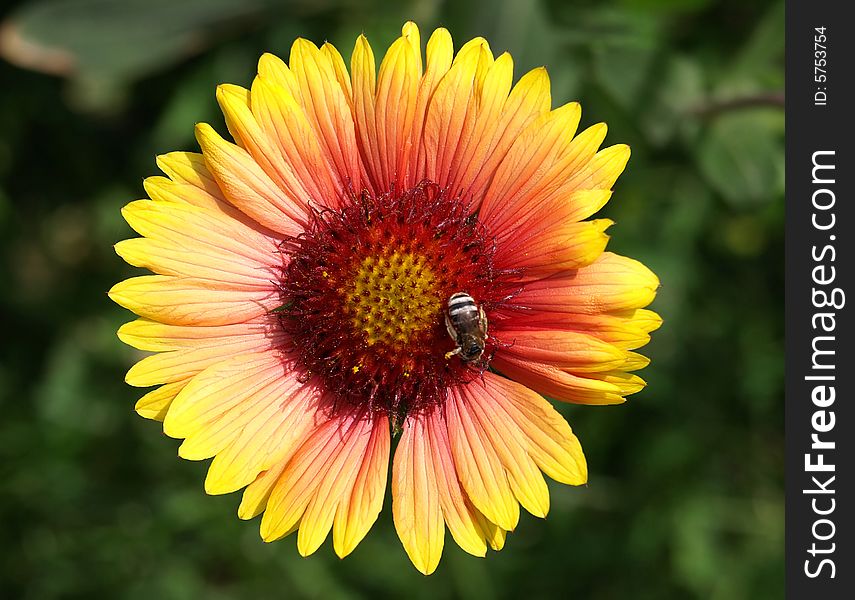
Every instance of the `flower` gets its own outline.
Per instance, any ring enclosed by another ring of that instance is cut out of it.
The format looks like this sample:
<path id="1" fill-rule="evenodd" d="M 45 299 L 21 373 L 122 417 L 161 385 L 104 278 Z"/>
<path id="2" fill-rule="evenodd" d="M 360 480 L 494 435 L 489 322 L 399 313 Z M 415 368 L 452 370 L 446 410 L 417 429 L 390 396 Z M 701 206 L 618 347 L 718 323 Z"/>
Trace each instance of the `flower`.
<path id="1" fill-rule="evenodd" d="M 393 521 L 407 554 L 420 572 L 431 573 L 440 561 L 446 527 L 463 550 L 479 556 L 503 546 L 506 533 L 517 526 L 520 505 L 535 516 L 546 516 L 550 497 L 542 474 L 572 486 L 587 482 L 587 466 L 579 442 L 562 416 L 540 395 L 580 404 L 616 404 L 645 385 L 633 372 L 648 362 L 633 350 L 645 344 L 661 319 L 644 307 L 652 301 L 659 281 L 643 264 L 605 251 L 609 219 L 585 220 L 604 206 L 630 155 L 627 145 L 600 148 L 607 126 L 597 124 L 576 135 L 581 109 L 575 102 L 551 110 L 549 79 L 543 67 L 524 74 L 514 86 L 511 56 L 494 58 L 485 39 L 475 38 L 454 54 L 450 33 L 438 28 L 428 40 L 423 65 L 418 27 L 407 22 L 376 70 L 371 47 L 362 35 L 356 42 L 349 72 L 336 48 L 297 39 L 287 64 L 271 54 L 262 55 L 251 89 L 221 84 L 216 93 L 234 144 L 203 123 L 195 129 L 202 153 L 173 152 L 157 158 L 165 176 L 144 181 L 149 198 L 125 206 L 123 217 L 142 237 L 119 242 L 115 250 L 129 263 L 156 273 L 124 280 L 111 289 L 110 298 L 140 316 L 118 330 L 122 342 L 151 353 L 129 369 L 128 384 L 155 387 L 135 405 L 142 416 L 163 421 L 164 433 L 183 440 L 178 453 L 188 460 L 212 459 L 204 487 L 212 495 L 244 489 L 238 515 L 245 520 L 261 514 L 262 539 L 272 541 L 296 531 L 299 553 L 312 554 L 332 532 L 334 550 L 341 558 L 351 552 L 372 526 L 383 506 L 392 439 L 398 436 L 391 476 Z"/>

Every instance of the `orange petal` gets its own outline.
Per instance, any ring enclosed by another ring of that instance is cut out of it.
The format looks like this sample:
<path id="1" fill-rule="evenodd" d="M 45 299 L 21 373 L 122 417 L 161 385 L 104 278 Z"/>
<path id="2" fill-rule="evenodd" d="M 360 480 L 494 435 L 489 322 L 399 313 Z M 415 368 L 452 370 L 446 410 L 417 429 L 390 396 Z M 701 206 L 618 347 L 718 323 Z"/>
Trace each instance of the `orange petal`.
<path id="1" fill-rule="evenodd" d="M 459 546 L 467 552 L 476 556 L 485 556 L 487 545 L 484 539 L 492 536 L 492 531 L 487 529 L 482 523 L 488 523 L 487 519 L 474 507 L 460 484 L 454 463 L 446 423 L 439 409 L 429 415 L 408 420 L 407 426 L 414 428 L 413 435 L 427 438 L 431 452 L 429 458 L 432 462 L 444 519 L 452 536 Z"/>
<path id="2" fill-rule="evenodd" d="M 387 417 L 375 417 L 369 440 L 354 483 L 350 492 L 345 494 L 337 507 L 333 529 L 333 545 L 336 553 L 341 559 L 348 555 L 366 535 L 382 510 L 389 466 L 390 438 L 389 423 Z"/>
<path id="3" fill-rule="evenodd" d="M 486 63 L 493 63 L 488 44 L 482 38 L 477 38 L 464 45 L 455 58 L 451 67 L 438 84 L 428 107 L 423 137 L 426 155 L 426 177 L 446 188 L 451 182 L 452 169 L 458 147 L 466 142 L 474 130 L 478 96 L 479 76 L 486 72 Z"/>
<path id="4" fill-rule="evenodd" d="M 261 535 L 268 542 L 290 533 L 299 525 L 298 549 L 303 556 L 313 553 L 326 537 L 333 525 L 339 503 L 349 501 L 369 448 L 376 423 L 371 418 L 351 414 L 332 417 L 318 425 L 288 463 L 272 489 L 261 525 Z"/>
<path id="5" fill-rule="evenodd" d="M 477 170 L 467 172 L 466 178 L 471 178 L 467 193 L 479 205 L 497 169 L 514 143 L 534 120 L 549 111 L 551 105 L 550 82 L 546 69 L 541 67 L 534 69 L 523 75 L 511 91 L 503 106 L 493 139 L 487 144 L 485 139 L 484 146 L 486 153 L 480 163 L 476 160 L 473 165 Z M 470 176 L 474 171 L 475 175 Z"/>
<path id="6" fill-rule="evenodd" d="M 520 223 L 514 233 L 506 230 L 506 236 L 497 236 L 497 249 L 496 262 L 504 267 L 523 269 L 526 278 L 536 278 L 562 271 L 584 267 L 594 262 L 605 250 L 609 237 L 604 231 L 614 223 L 608 219 L 581 222 L 577 223 L 561 218 L 570 205 L 565 203 L 548 217 L 543 213 L 542 219 L 531 219 L 526 224 Z M 502 242 L 501 237 L 507 238 Z"/>
<path id="7" fill-rule="evenodd" d="M 300 94 L 291 94 L 296 98 L 300 98 L 309 121 L 315 130 L 317 138 L 326 155 L 334 167 L 335 177 L 341 188 L 347 189 L 351 184 L 355 190 L 362 190 L 361 169 L 357 150 L 354 121 L 349 101 L 337 80 L 336 67 L 329 54 L 322 52 L 312 43 L 304 39 L 297 39 L 292 46 L 289 62 L 291 72 L 300 88 Z"/>
<path id="8" fill-rule="evenodd" d="M 428 105 L 438 84 L 451 66 L 454 54 L 452 40 L 448 31 L 442 27 L 433 32 L 427 43 L 426 52 L 426 67 L 419 88 L 413 118 L 413 125 L 406 145 L 409 149 L 409 163 L 404 176 L 404 187 L 409 188 L 414 186 L 426 177 L 427 150 L 423 142 L 423 137 Z"/>
<path id="9" fill-rule="evenodd" d="M 573 176 L 584 170 L 592 160 L 606 133 L 606 124 L 598 124 L 587 129 L 571 140 L 580 119 L 580 111 L 577 104 L 571 103 L 542 117 L 531 124 L 511 149 L 497 170 L 496 175 L 486 193 L 482 209 L 484 223 L 494 231 L 499 232 L 556 197 L 567 197 L 579 188 Z"/>
<path id="10" fill-rule="evenodd" d="M 452 190 L 465 190 L 464 197 L 469 196 L 471 191 L 467 189 L 489 155 L 494 137 L 498 135 L 502 124 L 503 109 L 513 82 L 513 60 L 509 54 L 504 53 L 490 65 L 485 74 L 481 89 L 479 90 L 471 134 L 465 140 L 461 139 L 451 170 L 449 186 Z"/>
<path id="11" fill-rule="evenodd" d="M 540 471 L 528 452 L 527 441 L 516 422 L 508 413 L 498 410 L 489 388 L 479 386 L 477 382 L 460 387 L 460 396 L 467 400 L 459 405 L 465 406 L 478 430 L 478 436 L 495 450 L 515 497 L 528 511 L 536 516 L 545 517 L 549 508 L 549 496 L 547 487 Z"/>
<path id="12" fill-rule="evenodd" d="M 470 402 L 461 388 L 450 388 L 445 407 L 452 450 L 460 482 L 474 505 L 490 520 L 505 530 L 513 530 L 516 526 L 519 516 L 519 506 L 514 496 L 501 460 L 491 440 L 484 433 L 471 409 Z"/>
<path id="13" fill-rule="evenodd" d="M 405 144 L 412 126 L 420 79 L 419 64 L 420 49 L 414 47 L 414 43 L 409 34 L 405 34 L 393 43 L 381 63 L 378 77 L 374 113 L 377 145 L 375 149 L 378 158 L 369 162 L 379 166 L 380 171 L 371 175 L 377 189 L 382 191 L 391 190 L 394 183 L 400 187 L 411 148 Z"/>
<path id="14" fill-rule="evenodd" d="M 625 401 L 624 396 L 628 393 L 617 384 L 601 378 L 603 374 L 589 374 L 584 377 L 572 374 L 552 365 L 523 360 L 498 353 L 493 359 L 492 364 L 500 373 L 540 393 L 561 401 L 584 404 L 619 404 Z"/>
<path id="15" fill-rule="evenodd" d="M 596 314 L 615 311 L 643 308 L 652 301 L 659 286 L 659 280 L 646 266 L 635 260 L 605 251 L 594 263 L 582 268 L 530 283 L 513 301 L 516 305 L 526 307 L 534 311 L 566 313 Z"/>
<path id="16" fill-rule="evenodd" d="M 650 341 L 650 332 L 661 326 L 662 320 L 655 312 L 643 308 L 594 315 L 550 312 L 539 312 L 523 315 L 515 320 L 515 326 L 531 328 L 535 330 L 552 329 L 581 332 L 595 337 L 623 350 L 635 349 L 643 346 Z"/>
<path id="17" fill-rule="evenodd" d="M 485 224 L 498 231 L 512 215 L 516 218 L 523 217 L 561 187 L 573 173 L 591 159 L 605 134 L 605 128 L 596 126 L 573 138 L 581 117 L 581 107 L 576 103 L 569 103 L 539 117 L 530 123 L 513 144 L 497 170 L 486 192 L 481 208 Z"/>
<path id="18" fill-rule="evenodd" d="M 370 45 L 364 35 L 360 35 L 357 39 L 351 58 L 351 72 L 353 96 L 353 118 L 355 123 L 357 146 L 374 193 L 383 193 L 378 176 L 382 171 L 379 161 L 379 155 L 376 150 L 378 146 L 376 125 L 376 108 L 375 104 L 376 90 L 376 68 L 374 55 Z"/>
<path id="19" fill-rule="evenodd" d="M 498 349 L 497 355 L 521 361 L 527 361 L 549 365 L 574 373 L 603 372 L 619 368 L 626 362 L 628 353 L 590 335 L 575 332 L 555 330 L 503 329 L 497 336 L 510 347 Z"/>
<path id="20" fill-rule="evenodd" d="M 327 42 L 322 45 L 320 50 L 325 55 L 332 67 L 335 73 L 336 79 L 342 90 L 352 111 L 353 107 L 353 96 L 350 78 L 346 65 L 339 51 L 331 44 Z"/>
<path id="21" fill-rule="evenodd" d="M 270 79 L 259 74 L 252 83 L 252 112 L 265 134 L 272 142 L 291 169 L 305 191 L 306 197 L 319 206 L 336 206 L 344 188 L 335 179 L 333 175 L 335 171 L 331 159 L 322 149 L 316 134 L 301 105 L 287 90 Z"/>
<path id="22" fill-rule="evenodd" d="M 587 470 L 586 461 L 579 442 L 564 418 L 544 399 L 538 394 L 520 384 L 497 375 L 487 372 L 484 379 L 484 388 L 492 404 L 491 411 L 514 423 L 525 440 L 527 450 L 540 469 L 550 477 L 560 482 L 572 485 L 581 485 L 587 481 Z"/>
<path id="23" fill-rule="evenodd" d="M 288 197 L 286 193 L 276 185 L 246 150 L 227 142 L 208 125 L 203 123 L 196 126 L 196 137 L 202 149 L 207 165 L 229 202 L 262 225 L 274 231 L 287 235 L 297 235 L 301 230 L 306 217 L 301 201 Z"/>

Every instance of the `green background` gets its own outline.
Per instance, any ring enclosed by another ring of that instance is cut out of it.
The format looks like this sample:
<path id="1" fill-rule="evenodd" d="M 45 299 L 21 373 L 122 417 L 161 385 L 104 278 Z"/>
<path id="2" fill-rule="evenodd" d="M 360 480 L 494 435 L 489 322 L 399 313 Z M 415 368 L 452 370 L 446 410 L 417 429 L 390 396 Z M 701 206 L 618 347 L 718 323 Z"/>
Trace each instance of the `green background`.
<path id="1" fill-rule="evenodd" d="M 425 0 L 389 1 L 84 0 L 19 2 L 0 11 L 5 22 L 0 63 L 0 201 L 2 341 L 0 351 L 0 598 L 601 598 L 778 598 L 783 596 L 783 3 L 779 1 L 623 0 L 577 2 L 514 0 L 486 3 Z M 478 560 L 460 551 L 449 536 L 439 571 L 426 579 L 410 565 L 392 527 L 389 500 L 372 532 L 346 561 L 335 557 L 329 541 L 311 558 L 299 558 L 293 537 L 273 544 L 261 543 L 255 522 L 241 522 L 234 515 L 240 496 L 206 497 L 202 488 L 206 464 L 176 459 L 177 443 L 131 410 L 140 392 L 123 384 L 123 373 L 140 356 L 117 341 L 114 331 L 132 315 L 107 301 L 106 289 L 135 272 L 112 253 L 112 244 L 133 234 L 120 218 L 121 205 L 143 196 L 142 177 L 156 174 L 154 155 L 177 149 L 196 150 L 192 124 L 205 120 L 226 131 L 213 96 L 218 82 L 250 84 L 258 55 L 267 50 L 285 57 L 295 36 L 334 43 L 348 59 L 357 33 L 364 31 L 380 55 L 408 17 L 418 21 L 425 39 L 436 25 L 449 27 L 457 45 L 477 35 L 486 36 L 496 54 L 508 49 L 515 58 L 516 74 L 545 63 L 553 80 L 553 105 L 581 100 L 584 124 L 609 122 L 608 143 L 629 142 L 634 155 L 603 215 L 615 219 L 610 249 L 642 260 L 660 276 L 663 285 L 653 306 L 666 321 L 649 346 L 648 388 L 620 407 L 561 406 L 585 447 L 591 475 L 587 488 L 551 485 L 552 510 L 545 522 L 525 514 L 503 550 Z"/>

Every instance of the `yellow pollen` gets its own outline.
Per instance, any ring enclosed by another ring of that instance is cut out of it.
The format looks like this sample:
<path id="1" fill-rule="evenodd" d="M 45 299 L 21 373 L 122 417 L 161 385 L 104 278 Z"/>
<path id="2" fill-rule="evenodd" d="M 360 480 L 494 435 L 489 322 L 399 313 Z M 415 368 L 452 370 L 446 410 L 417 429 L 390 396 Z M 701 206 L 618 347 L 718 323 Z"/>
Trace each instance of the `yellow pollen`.
<path id="1" fill-rule="evenodd" d="M 425 256 L 396 249 L 388 249 L 379 255 L 365 257 L 355 265 L 352 280 L 342 288 L 344 299 L 344 308 L 356 330 L 363 332 L 366 342 L 370 345 L 381 343 L 390 346 L 401 346 L 411 341 L 419 334 L 433 327 L 441 316 L 442 306 L 438 281 Z"/>

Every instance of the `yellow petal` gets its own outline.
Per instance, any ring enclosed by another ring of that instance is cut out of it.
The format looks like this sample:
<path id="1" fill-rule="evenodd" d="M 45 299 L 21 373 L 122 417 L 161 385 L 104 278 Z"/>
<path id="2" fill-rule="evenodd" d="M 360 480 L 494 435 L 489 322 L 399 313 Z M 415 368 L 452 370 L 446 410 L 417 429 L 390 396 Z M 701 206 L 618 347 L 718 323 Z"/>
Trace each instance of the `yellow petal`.
<path id="1" fill-rule="evenodd" d="M 261 127 L 250 107 L 250 91 L 235 85 L 224 84 L 217 87 L 217 99 L 225 116 L 228 128 L 239 145 L 247 151 L 264 172 L 304 213 L 307 209 L 305 202 L 313 197 L 311 191 L 305 184 L 293 163 L 286 159 L 287 154 L 283 153 L 272 137 Z M 322 199 L 316 196 L 316 200 Z"/>
<path id="2" fill-rule="evenodd" d="M 214 196 L 204 189 L 195 185 L 173 181 L 165 177 L 153 176 L 145 179 L 143 184 L 146 192 L 152 200 L 159 202 L 178 203 L 185 203 L 211 209 L 218 209 L 229 206 L 224 197 Z M 217 189 L 221 196 L 222 192 Z M 216 187 L 216 183 L 212 184 Z"/>
<path id="3" fill-rule="evenodd" d="M 282 304 L 274 285 L 269 290 L 257 289 L 237 289 L 195 278 L 152 275 L 131 278 L 114 285 L 107 294 L 115 302 L 140 316 L 168 324 L 210 326 L 241 323 L 268 313 Z"/>
<path id="4" fill-rule="evenodd" d="M 149 392 L 139 399 L 134 407 L 136 412 L 142 417 L 159 421 L 163 421 L 170 406 L 175 397 L 178 393 L 186 384 L 186 380 L 163 385 Z"/>
<path id="5" fill-rule="evenodd" d="M 158 156 L 156 160 L 158 166 L 171 180 L 177 184 L 189 185 L 203 191 L 211 197 L 221 201 L 225 201 L 225 197 L 208 168 L 202 154 L 190 152 L 171 152 L 166 154 Z"/>
<path id="6" fill-rule="evenodd" d="M 284 344 L 284 336 L 281 332 L 271 336 L 246 335 L 220 338 L 221 344 L 208 343 L 194 347 L 159 353 L 142 359 L 129 370 L 126 376 L 126 382 L 132 386 L 141 387 L 186 380 L 209 367 L 233 356 L 274 350 Z M 215 338 L 205 342 L 215 342 Z"/>
<path id="7" fill-rule="evenodd" d="M 624 169 L 630 157 L 630 147 L 624 144 L 618 144 L 599 151 L 584 168 L 580 170 L 567 182 L 566 186 L 578 189 L 592 189 L 596 190 L 611 189 L 617 179 Z"/>
<path id="8" fill-rule="evenodd" d="M 286 457 L 271 468 L 259 474 L 253 482 L 247 486 L 242 496 L 242 499 L 238 509 L 238 518 L 245 520 L 251 519 L 262 513 L 266 508 L 270 495 L 282 472 L 289 461 L 290 457 Z"/>
<path id="9" fill-rule="evenodd" d="M 424 142 L 426 154 L 427 177 L 444 188 L 450 183 L 451 171 L 454 165 L 456 149 L 471 136 L 473 130 L 477 105 L 477 77 L 490 52 L 486 42 L 473 40 L 461 48 L 447 73 L 442 77 L 435 90 L 428 106 L 424 134 Z"/>
<path id="10" fill-rule="evenodd" d="M 134 266 L 146 268 L 157 274 L 190 277 L 222 284 L 238 289 L 270 289 L 281 272 L 281 267 L 254 265 L 241 260 L 237 257 L 200 244 L 191 249 L 187 248 L 176 242 L 143 238 L 136 238 L 119 242 L 115 246 L 115 251 L 128 263 Z"/>
<path id="11" fill-rule="evenodd" d="M 580 221 L 589 217 L 601 209 L 608 201 L 611 197 L 612 193 L 610 189 L 592 190 L 583 189 L 585 190 L 573 190 L 568 195 L 556 194 L 557 198 L 568 205 L 570 208 L 566 218 L 572 222 Z"/>
<path id="12" fill-rule="evenodd" d="M 407 21 L 402 27 L 402 37 L 405 38 L 411 47 L 413 54 L 416 58 L 416 65 L 419 76 L 422 74 L 422 68 L 420 34 L 418 27 L 413 21 Z"/>
<path id="13" fill-rule="evenodd" d="M 394 456 L 392 477 L 393 517 L 396 530 L 406 552 L 415 567 L 425 575 L 432 573 L 438 565 L 444 545 L 444 528 L 436 477 L 427 444 L 427 439 L 410 426 L 404 428 Z"/>
<path id="14" fill-rule="evenodd" d="M 296 77 L 289 67 L 278 57 L 269 53 L 265 53 L 259 58 L 258 69 L 258 74 L 286 90 L 293 97 L 302 103 L 302 91 L 299 83 Z"/>
<path id="15" fill-rule="evenodd" d="M 305 439 L 313 426 L 319 393 L 311 387 L 296 387 L 280 384 L 280 392 L 272 397 L 271 405 L 258 417 L 249 422 L 225 448 L 216 455 L 209 468 L 205 483 L 205 491 L 210 494 L 223 494 L 235 491 L 252 482 L 258 474 L 289 458 Z M 224 415 L 223 419 L 232 417 Z"/>
<path id="16" fill-rule="evenodd" d="M 277 401 L 291 397 L 301 387 L 288 364 L 277 353 L 269 351 L 235 356 L 209 367 L 194 377 L 176 397 L 164 422 L 164 432 L 171 437 L 186 438 L 180 453 L 184 458 L 196 460 L 213 456 L 224 448 L 255 416 L 269 407 L 277 408 Z"/>

